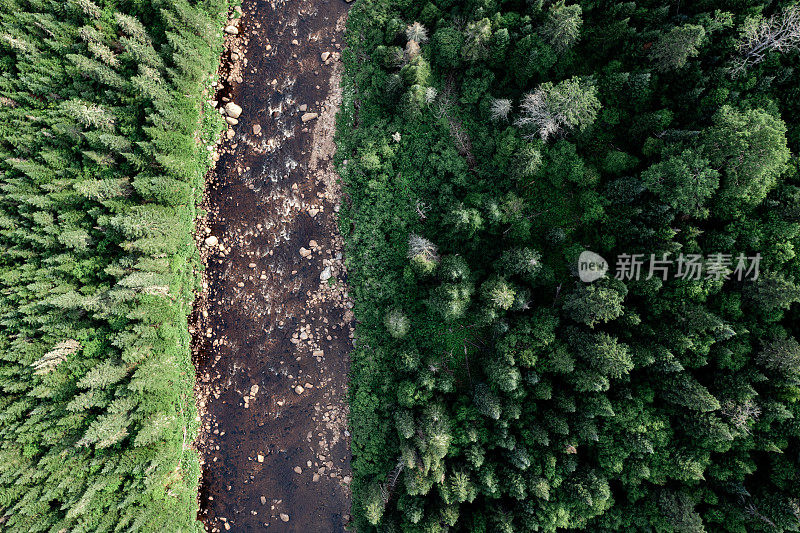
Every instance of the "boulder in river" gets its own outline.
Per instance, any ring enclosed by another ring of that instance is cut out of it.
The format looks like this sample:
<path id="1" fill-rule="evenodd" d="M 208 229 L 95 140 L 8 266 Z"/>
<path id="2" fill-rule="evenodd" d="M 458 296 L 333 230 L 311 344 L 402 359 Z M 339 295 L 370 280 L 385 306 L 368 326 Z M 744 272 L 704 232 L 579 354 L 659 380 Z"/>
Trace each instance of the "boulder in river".
<path id="1" fill-rule="evenodd" d="M 224 107 L 225 112 L 228 116 L 233 118 L 238 119 L 242 112 L 242 108 L 233 102 L 228 102 Z"/>
<path id="2" fill-rule="evenodd" d="M 331 270 L 330 267 L 326 267 L 321 273 L 320 276 L 320 280 L 324 282 L 325 281 L 329 280 L 332 276 Z"/>

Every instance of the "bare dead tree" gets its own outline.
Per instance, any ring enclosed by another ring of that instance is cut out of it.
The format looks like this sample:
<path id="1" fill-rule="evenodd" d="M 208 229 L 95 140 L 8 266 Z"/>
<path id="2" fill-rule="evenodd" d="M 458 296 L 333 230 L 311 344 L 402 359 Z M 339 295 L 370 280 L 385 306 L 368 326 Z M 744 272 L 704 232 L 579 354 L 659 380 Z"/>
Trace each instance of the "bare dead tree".
<path id="1" fill-rule="evenodd" d="M 403 63 L 404 65 L 408 64 L 416 57 L 421 53 L 421 48 L 418 41 L 411 39 L 407 42 L 404 52 L 403 57 Z"/>
<path id="2" fill-rule="evenodd" d="M 435 98 L 436 107 L 435 112 L 437 120 L 449 116 L 449 111 L 453 103 L 453 93 L 454 91 L 453 86 L 454 82 L 452 76 L 448 76 L 442 88 L 441 92 L 438 93 Z"/>
<path id="3" fill-rule="evenodd" d="M 745 402 L 738 404 L 730 400 L 723 402 L 720 413 L 725 416 L 730 424 L 743 433 L 749 434 L 750 430 L 749 423 L 757 421 L 761 413 L 760 407 L 751 399 L 747 399 Z"/>
<path id="4" fill-rule="evenodd" d="M 496 122 L 503 121 L 507 121 L 510 112 L 512 108 L 511 100 L 507 99 L 493 99 L 490 108 L 490 115 L 492 120 Z"/>
<path id="5" fill-rule="evenodd" d="M 563 283 L 557 287 L 553 302 L 552 307 L 554 308 L 558 300 Z"/>
<path id="6" fill-rule="evenodd" d="M 472 168 L 476 165 L 476 159 L 473 155 L 471 141 L 468 134 L 460 122 L 457 118 L 450 117 L 449 124 L 452 138 L 459 154 L 466 159 L 469 167 Z"/>
<path id="7" fill-rule="evenodd" d="M 532 127 L 543 140 L 562 132 L 562 127 L 563 119 L 553 108 L 547 97 L 547 93 L 541 86 L 524 96 L 520 104 L 522 115 L 517 119 L 516 124 L 521 127 Z"/>
<path id="8" fill-rule="evenodd" d="M 430 211 L 431 207 L 421 200 L 417 200 L 416 205 L 416 210 L 421 220 L 427 219 L 427 213 Z"/>
<path id="9" fill-rule="evenodd" d="M 398 461 L 395 467 L 389 475 L 385 483 L 380 488 L 381 494 L 384 504 L 387 504 L 390 498 L 396 484 L 405 466 L 402 456 Z"/>
<path id="10" fill-rule="evenodd" d="M 468 134 L 461 123 L 451 112 L 451 108 L 454 103 L 453 92 L 454 94 L 454 78 L 451 73 L 445 81 L 443 88 L 436 99 L 437 108 L 434 111 L 438 120 L 444 118 L 448 121 L 451 136 L 455 146 L 460 155 L 465 158 L 471 171 L 476 164 L 476 159 L 473 154 L 471 140 Z"/>
<path id="11" fill-rule="evenodd" d="M 760 512 L 753 502 L 749 502 L 745 507 L 745 511 L 752 516 L 760 520 L 764 523 L 774 528 L 776 524 L 766 516 Z"/>
<path id="12" fill-rule="evenodd" d="M 418 256 L 423 256 L 426 260 L 438 262 L 439 258 L 437 247 L 429 240 L 417 234 L 409 234 L 409 246 L 408 257 L 412 259 Z"/>
<path id="13" fill-rule="evenodd" d="M 419 22 L 415 22 L 407 26 L 406 31 L 407 40 L 414 41 L 419 44 L 427 43 L 428 37 L 428 33 L 426 28 Z"/>
<path id="14" fill-rule="evenodd" d="M 767 53 L 772 51 L 785 52 L 800 50 L 800 5 L 793 5 L 767 19 L 752 19 L 745 23 L 738 49 L 740 56 L 734 60 L 732 72 L 735 76 L 743 73 L 746 69 L 763 61 Z"/>
<path id="15" fill-rule="evenodd" d="M 425 102 L 429 105 L 435 102 L 438 95 L 438 93 L 435 87 L 427 87 L 425 91 L 425 96 L 424 94 Z"/>
<path id="16" fill-rule="evenodd" d="M 539 137 L 544 140 L 572 129 L 581 130 L 593 123 L 601 106 L 593 79 L 573 77 L 554 85 L 550 82 L 545 82 L 524 96 L 520 104 L 521 112 L 514 124 L 528 130 L 527 139 Z"/>

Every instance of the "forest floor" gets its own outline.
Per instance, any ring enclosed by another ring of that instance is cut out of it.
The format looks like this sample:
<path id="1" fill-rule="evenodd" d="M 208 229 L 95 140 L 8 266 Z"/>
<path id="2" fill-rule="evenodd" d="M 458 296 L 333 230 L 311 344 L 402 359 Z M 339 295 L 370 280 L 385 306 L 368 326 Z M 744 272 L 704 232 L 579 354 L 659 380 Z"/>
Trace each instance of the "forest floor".
<path id="1" fill-rule="evenodd" d="M 204 207 L 209 213 L 198 225 L 197 239 L 205 266 L 203 287 L 192 320 L 194 358 L 197 369 L 197 394 L 201 425 L 197 445 L 201 458 L 200 517 L 208 531 L 250 531 L 337 532 L 345 529 L 350 513 L 350 440 L 347 428 L 347 389 L 348 355 L 352 346 L 352 304 L 348 299 L 341 238 L 336 224 L 341 185 L 333 167 L 335 116 L 340 100 L 341 44 L 348 5 L 342 0 L 243 0 L 242 16 L 226 29 L 226 44 L 216 97 L 220 108 L 233 101 L 242 111 L 228 113 L 231 125 L 217 146 L 218 162 L 208 177 Z"/>

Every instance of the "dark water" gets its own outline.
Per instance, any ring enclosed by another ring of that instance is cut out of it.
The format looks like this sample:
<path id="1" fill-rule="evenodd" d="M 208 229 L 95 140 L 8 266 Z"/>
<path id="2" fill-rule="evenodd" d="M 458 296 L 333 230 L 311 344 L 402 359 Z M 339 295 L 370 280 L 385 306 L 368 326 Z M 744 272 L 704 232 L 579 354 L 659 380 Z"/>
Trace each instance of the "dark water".
<path id="1" fill-rule="evenodd" d="M 194 315 L 199 332 L 194 343 L 203 428 L 197 445 L 204 462 L 200 498 L 202 519 L 208 530 L 256 531 L 342 532 L 349 514 L 349 435 L 346 431 L 346 381 L 352 316 L 348 309 L 339 254 L 340 248 L 330 182 L 331 162 L 324 158 L 315 169 L 309 167 L 313 144 L 321 146 L 327 131 L 315 137 L 314 129 L 323 116 L 302 124 L 300 104 L 317 113 L 328 96 L 335 57 L 326 64 L 319 59 L 322 52 L 336 53 L 347 4 L 340 0 L 324 2 L 244 0 L 238 54 L 246 48 L 247 66 L 241 69 L 242 83 L 225 81 L 216 99 L 230 98 L 244 109 L 212 176 L 207 194 L 208 226 L 224 246 L 228 255 L 212 254 L 206 258 L 208 288 Z M 331 264 L 338 282 L 334 286 L 320 281 L 320 272 Z M 302 257 L 298 251 L 314 239 L 318 244 L 311 258 Z M 301 329 L 307 327 L 311 338 L 302 340 Z M 261 126 L 261 135 L 254 135 L 253 125 Z M 297 384 L 305 388 L 301 395 L 294 392 Z M 308 209 L 323 209 L 312 217 Z"/>

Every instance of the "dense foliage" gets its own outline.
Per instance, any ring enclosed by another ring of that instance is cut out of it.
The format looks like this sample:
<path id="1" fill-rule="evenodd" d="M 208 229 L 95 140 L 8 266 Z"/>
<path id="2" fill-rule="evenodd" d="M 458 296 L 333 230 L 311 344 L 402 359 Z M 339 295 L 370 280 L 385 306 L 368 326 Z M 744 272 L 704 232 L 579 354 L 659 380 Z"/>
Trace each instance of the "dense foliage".
<path id="1" fill-rule="evenodd" d="M 0 528 L 19 531 L 196 530 L 198 461 L 191 445 L 197 427 L 187 323 L 196 284 L 197 252 L 191 235 L 210 154 L 202 142 L 219 132 L 220 115 L 200 112 L 204 91 L 218 62 L 226 0 L 4 0 L 0 9 L 0 389 Z"/>
<path id="2" fill-rule="evenodd" d="M 758 0 L 639 1 L 562 0 L 361 0 L 349 14 L 343 108 L 339 117 L 338 163 L 347 191 L 342 215 L 357 322 L 357 346 L 352 359 L 351 406 L 354 512 L 357 530 L 511 532 L 581 529 L 593 531 L 797 531 L 800 527 L 800 345 L 797 340 L 800 306 L 800 182 L 798 175 L 800 80 L 800 8 L 790 2 Z M 682 254 L 703 269 L 700 276 L 649 276 L 650 256 L 675 260 Z M 578 280 L 578 257 L 585 250 L 602 255 L 612 266 L 606 276 L 589 284 Z M 617 276 L 617 258 L 643 253 L 642 276 Z M 759 273 L 737 271 L 739 255 L 760 256 Z"/>

